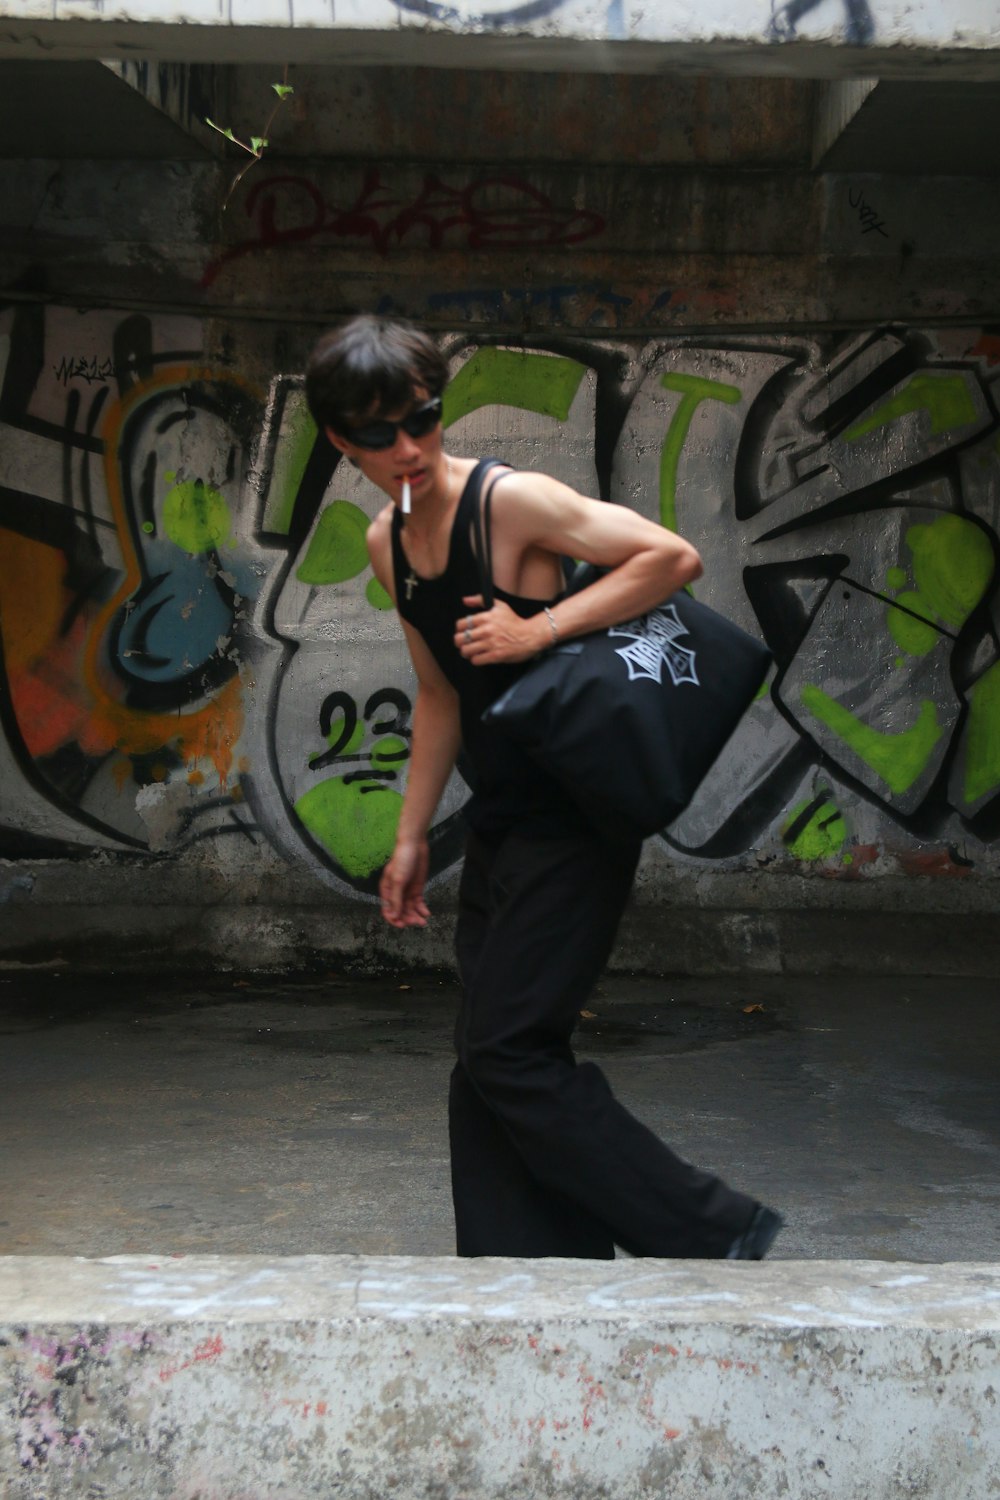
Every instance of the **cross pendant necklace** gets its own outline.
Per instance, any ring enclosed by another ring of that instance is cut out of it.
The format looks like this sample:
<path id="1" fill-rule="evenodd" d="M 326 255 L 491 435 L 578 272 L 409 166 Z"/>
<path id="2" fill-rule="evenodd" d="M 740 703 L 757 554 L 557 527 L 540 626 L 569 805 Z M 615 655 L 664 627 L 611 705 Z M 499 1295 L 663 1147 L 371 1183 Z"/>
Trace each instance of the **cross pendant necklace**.
<path id="1" fill-rule="evenodd" d="M 409 576 L 404 580 L 407 602 L 411 601 L 413 591 L 417 586 L 419 582 L 411 566 Z"/>

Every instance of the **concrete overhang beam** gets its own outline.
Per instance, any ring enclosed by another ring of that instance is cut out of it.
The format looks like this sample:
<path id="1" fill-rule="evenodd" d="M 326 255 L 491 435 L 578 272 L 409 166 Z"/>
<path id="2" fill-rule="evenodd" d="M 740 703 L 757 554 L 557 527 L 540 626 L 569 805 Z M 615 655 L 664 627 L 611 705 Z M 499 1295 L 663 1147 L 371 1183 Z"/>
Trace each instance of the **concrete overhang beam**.
<path id="1" fill-rule="evenodd" d="M 829 1500 L 886 1500 L 901 1494 L 985 1499 L 1000 1489 L 1000 1456 L 993 1436 L 1000 1379 L 1000 1266 L 859 1262 L 528 1261 L 326 1257 L 175 1257 L 151 1255 L 92 1260 L 33 1257 L 0 1259 L 0 1398 L 7 1441 L 0 1450 L 0 1483 L 6 1496 L 142 1495 L 147 1500 L 327 1500 L 419 1495 L 639 1500 L 704 1494 L 819 1495 Z"/>
<path id="2" fill-rule="evenodd" d="M 984 80 L 1000 77 L 1000 22 L 967 0 L 969 23 L 963 26 L 961 10 L 914 16 L 904 3 L 873 21 L 866 0 L 845 0 L 845 17 L 810 28 L 814 0 L 791 0 L 763 26 L 759 2 L 730 5 L 722 18 L 709 7 L 697 17 L 684 8 L 613 3 L 604 8 L 552 0 L 504 7 L 501 13 L 487 0 L 475 10 L 418 0 L 330 5 L 324 0 L 185 0 L 174 6 L 141 0 L 85 6 L 77 0 L 0 0 L 0 57 L 73 59 L 136 58 L 178 62 L 278 62 L 366 66 L 389 64 L 443 68 L 592 72 L 683 73 L 830 78 L 891 77 Z"/>

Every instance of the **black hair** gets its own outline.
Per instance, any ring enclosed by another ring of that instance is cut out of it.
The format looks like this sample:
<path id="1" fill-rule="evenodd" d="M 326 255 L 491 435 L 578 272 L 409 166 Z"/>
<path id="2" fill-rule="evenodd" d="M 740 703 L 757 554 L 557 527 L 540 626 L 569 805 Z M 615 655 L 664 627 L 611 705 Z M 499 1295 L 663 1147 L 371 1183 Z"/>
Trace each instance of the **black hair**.
<path id="1" fill-rule="evenodd" d="M 405 409 L 412 401 L 416 387 L 424 389 L 430 398 L 441 396 L 448 378 L 447 362 L 430 336 L 406 321 L 392 320 L 372 315 L 360 315 L 320 339 L 310 355 L 306 370 L 306 397 L 316 425 L 342 433 L 370 418 Z"/>

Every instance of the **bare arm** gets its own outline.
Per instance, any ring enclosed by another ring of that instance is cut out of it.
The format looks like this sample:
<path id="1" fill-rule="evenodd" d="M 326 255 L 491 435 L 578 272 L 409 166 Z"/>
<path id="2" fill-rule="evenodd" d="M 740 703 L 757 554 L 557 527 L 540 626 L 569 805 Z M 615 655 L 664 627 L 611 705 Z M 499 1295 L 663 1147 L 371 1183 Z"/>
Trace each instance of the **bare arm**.
<path id="1" fill-rule="evenodd" d="M 429 866 L 428 828 L 455 762 L 460 744 L 459 700 L 418 632 L 401 620 L 418 681 L 407 783 L 393 853 L 379 878 L 383 918 L 393 927 L 425 926 L 429 913 L 423 894 Z M 368 533 L 369 551 L 376 576 L 394 599 L 388 512 L 374 522 Z"/>
<path id="2" fill-rule="evenodd" d="M 417 841 L 425 839 L 436 808 L 455 763 L 461 742 L 458 696 L 441 672 L 420 635 L 404 623 L 404 628 L 418 680 L 414 710 L 410 760 L 404 803 L 397 831 L 397 841 Z"/>
<path id="3" fill-rule="evenodd" d="M 637 617 L 702 574 L 701 561 L 695 549 L 680 536 L 622 506 L 586 499 L 562 483 L 543 475 L 518 473 L 502 476 L 501 493 L 493 502 L 494 576 L 516 575 L 517 561 L 534 550 L 578 558 L 611 570 L 590 586 L 552 606 L 550 613 L 561 641 Z M 546 613 L 522 619 L 498 600 L 489 612 L 475 613 L 483 605 L 479 595 L 466 598 L 472 617 L 473 641 L 466 640 L 466 617 L 457 621 L 456 646 L 475 665 L 524 660 L 553 645 L 554 635 Z"/>

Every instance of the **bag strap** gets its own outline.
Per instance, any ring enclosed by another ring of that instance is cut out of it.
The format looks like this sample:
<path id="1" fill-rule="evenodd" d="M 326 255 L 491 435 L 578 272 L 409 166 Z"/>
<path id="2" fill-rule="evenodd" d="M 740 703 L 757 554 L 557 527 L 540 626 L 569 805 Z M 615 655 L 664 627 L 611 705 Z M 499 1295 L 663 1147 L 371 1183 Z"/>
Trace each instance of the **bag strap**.
<path id="1" fill-rule="evenodd" d="M 512 472 L 509 466 L 496 459 L 482 460 L 474 475 L 474 488 L 472 497 L 474 546 L 479 574 L 480 589 L 486 610 L 492 608 L 494 600 L 492 553 L 491 503 L 493 490 L 501 474 L 494 474 L 484 489 L 484 482 L 491 470 L 502 469 L 506 472 Z"/>

